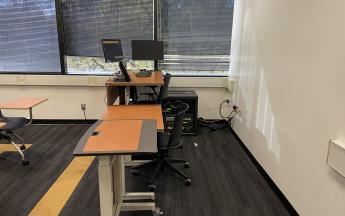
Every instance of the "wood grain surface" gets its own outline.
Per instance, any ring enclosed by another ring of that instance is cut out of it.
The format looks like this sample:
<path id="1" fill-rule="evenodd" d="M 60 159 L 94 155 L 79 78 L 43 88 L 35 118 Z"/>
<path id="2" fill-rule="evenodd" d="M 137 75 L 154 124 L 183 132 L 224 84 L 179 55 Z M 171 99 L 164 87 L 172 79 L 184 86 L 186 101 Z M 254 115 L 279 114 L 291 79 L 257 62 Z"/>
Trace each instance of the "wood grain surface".
<path id="1" fill-rule="evenodd" d="M 164 131 L 164 126 L 162 110 L 160 105 L 158 104 L 154 104 L 150 105 L 121 105 L 107 106 L 106 110 L 101 119 L 102 120 L 119 120 L 123 119 L 124 120 L 129 119 L 148 120 L 152 119 L 157 121 L 157 130 L 160 131 Z"/>
<path id="2" fill-rule="evenodd" d="M 42 103 L 48 100 L 48 98 L 38 97 L 25 97 L 13 101 L 1 104 L 0 105 L 0 109 L 29 109 Z"/>
<path id="3" fill-rule="evenodd" d="M 137 86 L 156 85 L 164 85 L 163 75 L 161 71 L 157 71 L 153 72 L 152 73 L 151 77 L 137 77 L 132 71 L 128 71 L 129 77 L 130 75 L 131 81 L 129 82 L 124 82 L 114 81 L 111 79 L 105 82 L 106 86 Z"/>
<path id="4" fill-rule="evenodd" d="M 142 120 L 117 120 L 115 121 L 104 121 L 96 128 L 95 132 L 99 134 L 92 136 L 90 136 L 86 143 L 84 147 L 84 152 L 113 152 L 132 151 L 136 151 L 139 146 L 139 142 L 141 134 Z"/>

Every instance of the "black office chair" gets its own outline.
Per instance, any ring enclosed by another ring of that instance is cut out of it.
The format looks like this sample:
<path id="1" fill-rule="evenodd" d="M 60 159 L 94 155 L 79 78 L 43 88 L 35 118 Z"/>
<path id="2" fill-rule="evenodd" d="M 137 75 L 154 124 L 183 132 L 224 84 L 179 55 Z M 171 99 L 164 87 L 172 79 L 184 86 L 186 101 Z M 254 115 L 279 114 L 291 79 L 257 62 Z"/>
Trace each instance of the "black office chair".
<path id="1" fill-rule="evenodd" d="M 22 160 L 22 164 L 25 166 L 29 164 L 29 162 L 25 157 L 24 152 L 26 148 L 24 141 L 21 137 L 17 135 L 14 131 L 25 126 L 27 126 L 26 125 L 28 121 L 26 118 L 22 117 L 7 117 L 2 114 L 1 109 L 0 112 L 0 122 L 2 122 L 6 124 L 3 128 L 0 128 L 0 139 L 4 139 L 11 143 L 21 156 Z M 18 139 L 21 143 L 21 145 L 19 149 L 18 147 L 14 141 L 14 138 Z"/>
<path id="2" fill-rule="evenodd" d="M 182 143 L 181 139 L 183 122 L 186 111 L 189 109 L 189 105 L 185 103 L 179 102 L 178 104 L 174 104 L 175 110 L 176 111 L 173 130 L 171 134 L 167 133 L 158 133 L 157 136 L 158 153 L 155 159 L 149 162 L 133 167 L 132 167 L 131 171 L 133 175 L 138 175 L 138 168 L 141 168 L 153 165 L 155 165 L 155 169 L 149 183 L 149 190 L 153 191 L 157 188 L 154 184 L 154 180 L 155 180 L 158 174 L 159 170 L 164 170 L 164 166 L 170 169 L 175 173 L 184 179 L 186 185 L 191 185 L 191 179 L 187 176 L 181 171 L 172 164 L 175 163 L 183 163 L 185 168 L 187 168 L 191 165 L 185 160 L 181 159 L 177 159 L 171 158 L 168 154 L 170 150 L 177 149 L 182 147 Z"/>
<path id="3" fill-rule="evenodd" d="M 136 103 L 141 104 L 162 104 L 164 100 L 168 98 L 168 94 L 169 86 L 171 78 L 171 74 L 167 73 L 164 76 L 164 85 L 160 87 L 160 89 L 159 93 L 157 93 L 154 86 L 149 86 L 147 87 L 153 91 L 149 93 L 144 93 L 140 95 L 144 95 L 149 96 L 149 100 L 140 100 Z"/>

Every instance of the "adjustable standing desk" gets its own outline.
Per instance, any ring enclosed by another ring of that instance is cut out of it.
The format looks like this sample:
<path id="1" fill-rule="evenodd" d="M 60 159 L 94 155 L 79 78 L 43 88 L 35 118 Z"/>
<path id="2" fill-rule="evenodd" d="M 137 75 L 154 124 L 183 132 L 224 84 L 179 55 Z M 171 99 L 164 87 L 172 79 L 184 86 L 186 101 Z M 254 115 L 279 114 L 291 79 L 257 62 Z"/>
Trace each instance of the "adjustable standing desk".
<path id="1" fill-rule="evenodd" d="M 153 71 L 151 77 L 137 77 L 132 71 L 128 71 L 129 77 L 130 76 L 131 80 L 130 82 L 120 81 L 115 81 L 111 79 L 105 82 L 107 94 L 107 105 L 113 105 L 117 98 L 119 97 L 120 101 L 119 100 L 120 105 L 124 105 L 126 104 L 125 95 L 125 91 L 126 87 L 150 86 L 155 86 L 164 85 L 164 83 L 163 76 L 161 71 Z"/>
<path id="2" fill-rule="evenodd" d="M 132 120 L 139 119 L 147 119 L 156 120 L 157 124 L 157 132 L 164 132 L 164 124 L 161 105 L 157 104 L 149 104 L 147 105 L 119 105 L 107 106 L 106 110 L 101 119 L 102 120 L 113 120 L 134 119 Z M 131 156 L 125 156 L 125 166 L 135 166 L 147 162 L 146 160 L 132 160 Z"/>
<path id="3" fill-rule="evenodd" d="M 100 206 L 102 216 L 117 216 L 123 211 L 152 210 L 155 213 L 159 213 L 159 209 L 155 205 L 154 198 L 154 193 L 149 192 L 137 193 L 128 193 L 125 189 L 125 180 L 124 155 L 129 155 L 137 153 L 153 153 L 157 152 L 157 126 L 155 120 L 110 120 L 106 121 L 100 120 L 86 132 L 77 145 L 73 154 L 77 156 L 98 156 L 99 165 L 98 166 Z M 140 200 L 150 200 L 147 202 L 140 202 Z M 132 202 L 127 202 L 129 200 Z"/>

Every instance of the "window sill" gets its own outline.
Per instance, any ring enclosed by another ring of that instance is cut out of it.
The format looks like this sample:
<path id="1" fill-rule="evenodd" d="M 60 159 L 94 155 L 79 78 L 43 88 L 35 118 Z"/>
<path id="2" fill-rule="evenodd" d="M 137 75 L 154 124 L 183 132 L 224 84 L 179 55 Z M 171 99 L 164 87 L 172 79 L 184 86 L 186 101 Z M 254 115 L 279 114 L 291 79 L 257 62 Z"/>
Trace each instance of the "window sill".
<path id="1" fill-rule="evenodd" d="M 106 80 L 109 79 L 109 76 L 102 76 L 68 75 L 16 75 L 2 74 L 0 77 L 0 86 L 73 86 L 80 87 L 84 86 L 93 87 L 103 87 Z M 173 77 L 170 85 L 171 87 L 190 88 L 225 88 L 231 91 L 233 88 L 233 80 L 228 77 Z"/>

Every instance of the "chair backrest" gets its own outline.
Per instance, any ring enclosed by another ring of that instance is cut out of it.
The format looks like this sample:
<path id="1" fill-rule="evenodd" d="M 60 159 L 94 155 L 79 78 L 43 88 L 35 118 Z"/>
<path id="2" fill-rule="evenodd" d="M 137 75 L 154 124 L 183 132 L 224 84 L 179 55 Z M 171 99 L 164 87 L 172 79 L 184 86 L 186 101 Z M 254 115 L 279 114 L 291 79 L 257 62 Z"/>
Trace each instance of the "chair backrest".
<path id="1" fill-rule="evenodd" d="M 179 145 L 180 141 L 180 138 L 182 134 L 183 126 L 183 121 L 186 113 L 189 108 L 189 105 L 185 103 L 181 102 L 177 102 L 175 106 L 177 107 L 177 111 L 175 116 L 174 119 L 173 130 L 170 137 L 169 142 L 167 148 Z"/>
<path id="2" fill-rule="evenodd" d="M 168 98 L 168 93 L 169 87 L 171 76 L 171 74 L 167 73 L 164 76 L 164 84 L 165 85 L 161 86 L 160 91 L 158 96 L 157 101 L 158 104 L 162 104 L 162 101 L 167 98 Z"/>
<path id="3" fill-rule="evenodd" d="M 0 122 L 4 122 L 5 117 L 2 113 L 1 108 L 0 110 Z"/>

